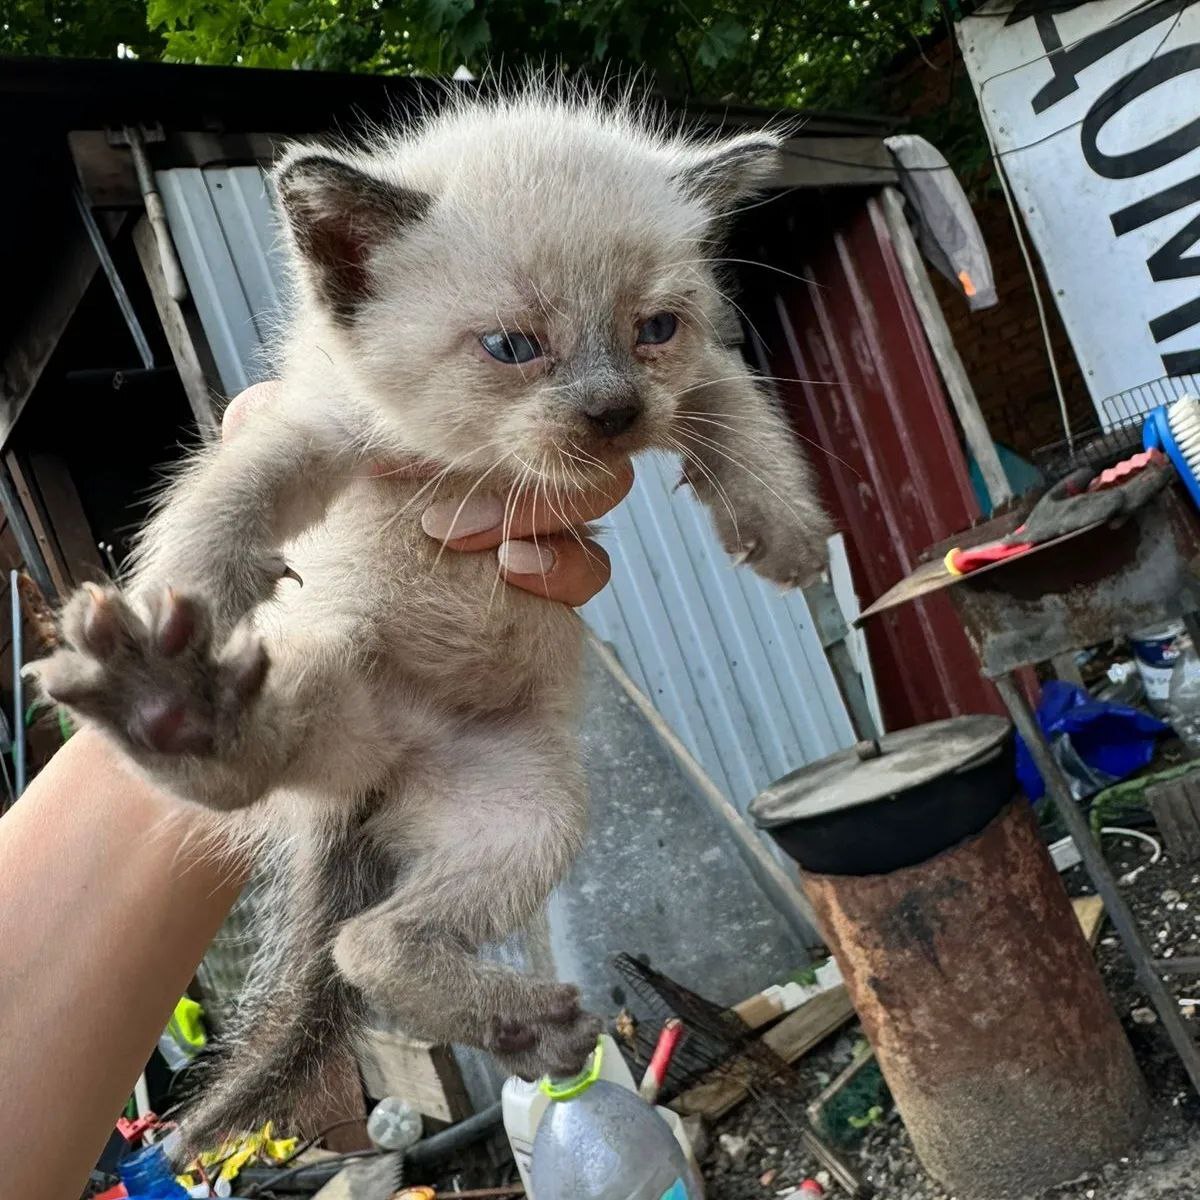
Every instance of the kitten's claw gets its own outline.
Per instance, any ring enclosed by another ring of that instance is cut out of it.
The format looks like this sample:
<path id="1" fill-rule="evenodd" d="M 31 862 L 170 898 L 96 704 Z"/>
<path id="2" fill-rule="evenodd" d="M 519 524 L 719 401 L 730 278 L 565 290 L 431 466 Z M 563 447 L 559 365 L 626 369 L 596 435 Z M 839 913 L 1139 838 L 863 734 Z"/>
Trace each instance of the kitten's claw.
<path id="1" fill-rule="evenodd" d="M 281 578 L 292 579 L 301 587 L 305 586 L 303 580 L 297 571 L 289 565 L 285 564 L 281 574 Z"/>
<path id="2" fill-rule="evenodd" d="M 212 624 L 204 603 L 166 588 L 149 596 L 140 615 L 117 589 L 88 584 L 78 591 L 65 607 L 61 624 L 66 645 L 30 668 L 46 696 L 107 728 L 135 754 L 176 755 L 218 754 L 237 739 L 241 714 L 262 688 L 269 664 L 261 641 L 246 628 L 238 628 L 215 654 L 212 647 Z"/>

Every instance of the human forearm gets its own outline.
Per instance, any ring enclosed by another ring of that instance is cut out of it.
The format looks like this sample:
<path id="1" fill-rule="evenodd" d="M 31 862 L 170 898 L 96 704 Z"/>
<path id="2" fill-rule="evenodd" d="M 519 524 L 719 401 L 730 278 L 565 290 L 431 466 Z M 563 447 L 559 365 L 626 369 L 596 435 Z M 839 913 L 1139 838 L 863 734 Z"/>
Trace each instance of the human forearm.
<path id="1" fill-rule="evenodd" d="M 1 945 L 0 1010 L 0 1172 L 5 1194 L 76 1197 L 172 1010 L 242 885 L 241 869 L 213 852 L 208 815 L 160 793 L 133 772 L 116 749 L 95 732 L 81 731 L 62 749 L 0 823 Z"/>

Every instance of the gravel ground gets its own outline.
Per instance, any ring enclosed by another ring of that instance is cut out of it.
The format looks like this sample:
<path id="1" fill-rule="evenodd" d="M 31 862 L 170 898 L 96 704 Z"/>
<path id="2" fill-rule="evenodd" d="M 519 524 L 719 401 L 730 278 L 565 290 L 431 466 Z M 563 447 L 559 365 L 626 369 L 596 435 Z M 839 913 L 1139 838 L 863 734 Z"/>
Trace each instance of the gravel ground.
<path id="1" fill-rule="evenodd" d="M 1074 1180 L 1044 1194 L 1047 1200 L 1197 1200 L 1200 1196 L 1200 1103 L 1191 1091 L 1160 1024 L 1155 1019 L 1110 926 L 1105 926 L 1096 952 L 1099 966 L 1150 1087 L 1154 1107 L 1148 1132 L 1132 1156 L 1104 1165 L 1096 1174 Z M 842 1194 L 801 1147 L 795 1131 L 808 1103 L 849 1060 L 859 1031 L 853 1026 L 799 1063 L 793 1090 L 743 1104 L 714 1129 L 704 1168 L 711 1200 L 761 1200 L 787 1195 L 807 1177 L 818 1177 L 832 1197 Z M 1137 917 L 1163 957 L 1200 953 L 1200 865 L 1178 865 L 1164 859 L 1123 887 Z M 954 1200 L 923 1172 L 895 1110 L 869 1131 L 859 1146 L 846 1152 L 847 1159 L 876 1189 L 880 1200 Z M 1107 838 L 1106 847 L 1115 870 L 1121 876 L 1147 860 L 1148 848 L 1137 842 Z M 1181 1001 L 1196 997 L 1197 1006 L 1182 1005 L 1184 1016 L 1200 1026 L 1200 978 L 1170 977 L 1167 985 Z M 1093 890 L 1078 867 L 1065 876 L 1069 890 L 1076 895 Z"/>

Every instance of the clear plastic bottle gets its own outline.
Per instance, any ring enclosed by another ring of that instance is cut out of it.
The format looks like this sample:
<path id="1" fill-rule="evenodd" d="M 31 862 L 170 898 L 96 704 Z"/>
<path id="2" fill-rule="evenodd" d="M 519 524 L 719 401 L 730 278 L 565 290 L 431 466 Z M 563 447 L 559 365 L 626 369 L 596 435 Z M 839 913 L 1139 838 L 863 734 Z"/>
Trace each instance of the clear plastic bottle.
<path id="1" fill-rule="evenodd" d="M 1179 654 L 1173 666 L 1170 682 L 1167 716 L 1176 733 L 1183 742 L 1192 757 L 1200 757 L 1200 659 L 1190 638 L 1184 638 L 1179 641 Z"/>
<path id="2" fill-rule="evenodd" d="M 367 1123 L 367 1135 L 377 1148 L 390 1151 L 401 1151 L 409 1149 L 422 1139 L 423 1131 L 422 1116 L 412 1104 L 397 1095 L 381 1099 L 369 1115 Z"/>
<path id="3" fill-rule="evenodd" d="M 582 1075 L 569 1081 L 543 1081 L 542 1087 L 552 1102 L 539 1123 L 533 1147 L 531 1179 L 536 1200 L 703 1200 L 703 1187 L 669 1127 L 652 1106 L 633 1093 L 601 1077 L 603 1049 L 599 1047 Z"/>

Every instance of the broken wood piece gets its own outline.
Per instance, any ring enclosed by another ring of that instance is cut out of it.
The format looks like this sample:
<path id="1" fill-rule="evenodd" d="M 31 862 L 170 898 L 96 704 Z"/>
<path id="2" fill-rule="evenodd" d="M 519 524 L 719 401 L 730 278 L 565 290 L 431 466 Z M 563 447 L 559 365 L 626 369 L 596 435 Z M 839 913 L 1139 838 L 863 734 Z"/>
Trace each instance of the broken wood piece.
<path id="1" fill-rule="evenodd" d="M 1072 898 L 1072 905 L 1084 936 L 1090 947 L 1095 948 L 1105 916 L 1104 901 L 1097 894 Z"/>
<path id="2" fill-rule="evenodd" d="M 855 1013 L 844 985 L 839 985 L 815 996 L 757 1039 L 786 1063 L 793 1063 L 847 1022 Z M 735 1058 L 677 1097 L 669 1106 L 682 1115 L 699 1115 L 711 1120 L 717 1119 L 736 1107 L 750 1092 L 745 1077 L 755 1068 L 750 1064 L 741 1064 L 743 1069 L 739 1072 L 739 1060 Z"/>
<path id="3" fill-rule="evenodd" d="M 812 982 L 804 983 L 793 981 L 769 987 L 733 1006 L 732 1011 L 752 1030 L 759 1029 L 780 1017 L 800 1007 L 821 992 L 834 987 L 842 982 L 840 971 L 833 957 L 828 957 L 811 969 Z"/>
<path id="4" fill-rule="evenodd" d="M 465 1119 L 473 1111 L 458 1064 L 450 1048 L 411 1038 L 397 1031 L 369 1027 L 361 1040 L 358 1057 L 364 1085 L 369 1095 L 376 1099 L 391 1095 L 402 1096 L 424 1116 L 452 1123 Z"/>
<path id="5" fill-rule="evenodd" d="M 1145 790 L 1145 800 L 1162 835 L 1166 851 L 1175 861 L 1192 862 L 1200 859 L 1200 772 L 1193 772 L 1149 787 Z"/>

